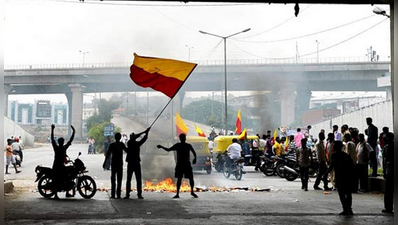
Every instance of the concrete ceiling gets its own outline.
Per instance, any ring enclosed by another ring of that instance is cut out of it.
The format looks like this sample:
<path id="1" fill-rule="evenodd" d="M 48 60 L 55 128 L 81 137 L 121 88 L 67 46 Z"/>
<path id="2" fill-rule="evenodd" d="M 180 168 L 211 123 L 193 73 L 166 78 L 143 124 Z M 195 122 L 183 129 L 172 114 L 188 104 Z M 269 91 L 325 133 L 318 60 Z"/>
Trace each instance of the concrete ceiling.
<path id="1" fill-rule="evenodd" d="M 260 1 L 262 0 L 256 1 L 252 0 L 248 1 L 216 1 L 211 0 L 189 1 L 181 1 L 175 0 L 175 2 L 182 2 L 186 3 L 191 2 L 210 2 L 237 3 L 258 3 L 279 4 L 293 4 L 297 3 L 306 4 L 372 4 L 370 5 L 377 4 L 393 4 L 395 0 L 326 0 L 322 1 L 318 0 L 276 0 Z M 153 1 L 151 0 L 139 0 L 142 1 Z M 128 1 L 137 1 L 135 0 L 125 0 Z M 110 1 L 115 1 L 113 0 L 107 0 Z"/>

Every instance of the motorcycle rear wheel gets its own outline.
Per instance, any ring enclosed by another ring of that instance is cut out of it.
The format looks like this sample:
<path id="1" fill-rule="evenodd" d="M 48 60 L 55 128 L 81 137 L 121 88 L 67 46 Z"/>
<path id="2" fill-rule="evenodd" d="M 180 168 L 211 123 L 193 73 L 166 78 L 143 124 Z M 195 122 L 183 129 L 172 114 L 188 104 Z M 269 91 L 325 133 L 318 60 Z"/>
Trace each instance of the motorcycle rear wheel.
<path id="1" fill-rule="evenodd" d="M 228 168 L 226 164 L 226 163 L 225 161 L 223 168 L 223 170 L 222 171 L 225 178 L 229 178 L 230 177 L 230 173 Z"/>
<path id="2" fill-rule="evenodd" d="M 38 190 L 41 195 L 46 198 L 50 198 L 56 193 L 52 191 L 53 184 L 53 179 L 45 175 L 42 177 L 41 177 L 38 183 Z"/>
<path id="3" fill-rule="evenodd" d="M 88 199 L 92 198 L 95 194 L 97 190 L 97 186 L 96 183 L 92 177 L 88 176 L 84 176 L 78 179 L 78 181 L 77 188 L 79 193 L 83 198 Z"/>

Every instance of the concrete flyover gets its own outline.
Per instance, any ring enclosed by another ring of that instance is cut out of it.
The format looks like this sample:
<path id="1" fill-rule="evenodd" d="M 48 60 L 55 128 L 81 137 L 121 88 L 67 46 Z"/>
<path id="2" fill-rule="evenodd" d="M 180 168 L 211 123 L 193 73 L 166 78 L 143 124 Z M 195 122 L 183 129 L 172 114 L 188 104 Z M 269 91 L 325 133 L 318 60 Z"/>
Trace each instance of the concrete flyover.
<path id="1" fill-rule="evenodd" d="M 376 62 L 344 62 L 322 63 L 265 63 L 257 61 L 242 61 L 234 64 L 228 63 L 227 71 L 228 75 L 227 82 L 229 91 L 267 91 L 278 92 L 282 90 L 289 90 L 289 93 L 297 93 L 295 98 L 290 94 L 280 94 L 282 112 L 288 114 L 283 116 L 282 124 L 290 124 L 294 119 L 295 111 L 294 106 L 297 99 L 301 99 L 299 104 L 304 105 L 299 108 L 308 108 L 310 91 L 385 91 L 377 86 L 377 78 L 382 76 L 389 71 L 390 61 Z M 83 93 L 106 92 L 146 92 L 151 90 L 139 87 L 132 82 L 129 76 L 131 63 L 122 63 L 118 64 L 85 64 L 84 67 L 80 64 L 41 66 L 6 66 L 4 71 L 5 103 L 8 99 L 8 94 L 56 94 L 63 93 L 67 96 L 71 118 L 69 123 L 76 125 L 76 137 L 81 137 Z M 211 63 L 203 64 L 199 63 L 199 65 L 184 84 L 181 92 L 198 91 L 218 91 L 224 88 L 224 72 L 222 63 Z"/>

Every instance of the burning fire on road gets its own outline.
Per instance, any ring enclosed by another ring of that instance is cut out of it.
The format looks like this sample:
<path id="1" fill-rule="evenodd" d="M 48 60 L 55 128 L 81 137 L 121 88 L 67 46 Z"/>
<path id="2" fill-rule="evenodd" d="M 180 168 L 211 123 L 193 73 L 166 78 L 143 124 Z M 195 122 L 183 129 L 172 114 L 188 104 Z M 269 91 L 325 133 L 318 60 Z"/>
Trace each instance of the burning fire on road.
<path id="1" fill-rule="evenodd" d="M 172 178 L 167 178 L 155 184 L 153 182 L 149 181 L 145 181 L 145 183 L 143 189 L 144 192 L 169 192 L 167 193 L 173 192 L 171 193 L 176 192 L 176 187 L 175 183 Z M 194 190 L 196 192 L 231 192 L 246 191 L 257 192 L 272 191 L 268 188 L 260 188 L 238 187 L 219 187 L 212 186 L 208 187 L 195 187 Z M 190 188 L 189 184 L 185 181 L 183 181 L 180 190 L 180 192 L 190 192 Z M 108 191 L 108 189 L 104 188 L 100 188 L 99 191 Z M 136 191 L 136 188 L 132 188 L 132 191 Z"/>

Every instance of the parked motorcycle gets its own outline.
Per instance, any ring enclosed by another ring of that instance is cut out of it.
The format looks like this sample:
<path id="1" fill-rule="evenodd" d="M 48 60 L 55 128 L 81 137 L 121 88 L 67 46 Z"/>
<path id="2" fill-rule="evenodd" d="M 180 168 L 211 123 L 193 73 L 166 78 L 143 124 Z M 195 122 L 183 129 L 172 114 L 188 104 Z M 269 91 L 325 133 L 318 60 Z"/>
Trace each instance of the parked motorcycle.
<path id="1" fill-rule="evenodd" d="M 299 176 L 300 172 L 299 166 L 295 158 L 287 158 L 285 162 L 287 162 L 286 163 L 283 168 L 283 173 L 286 180 L 290 181 L 294 181 Z M 318 158 L 312 158 L 314 159 L 310 162 L 309 173 L 309 177 L 316 177 L 319 171 L 319 163 L 317 159 Z"/>
<path id="2" fill-rule="evenodd" d="M 277 161 L 276 163 L 275 170 L 276 173 L 279 177 L 284 178 L 284 167 L 287 163 L 287 160 L 290 159 L 295 159 L 295 157 L 296 157 L 294 152 L 283 155 L 281 155 Z"/>
<path id="3" fill-rule="evenodd" d="M 35 182 L 38 182 L 38 190 L 41 195 L 46 198 L 49 198 L 55 195 L 55 191 L 59 192 L 64 191 L 68 192 L 72 190 L 75 194 L 76 189 L 83 198 L 89 199 L 93 197 L 97 191 L 97 187 L 96 183 L 92 177 L 84 174 L 84 173 L 88 172 L 83 162 L 79 158 L 81 151 L 78 156 L 74 161 L 68 160 L 69 165 L 66 168 L 67 174 L 64 178 L 62 182 L 62 186 L 60 187 L 55 186 L 54 180 L 54 176 L 57 176 L 51 168 L 38 165 L 35 170 L 37 176 Z"/>
<path id="4" fill-rule="evenodd" d="M 261 163 L 260 167 L 260 171 L 261 171 L 267 176 L 271 176 L 277 173 L 277 168 L 281 166 L 281 163 L 284 163 L 283 158 L 282 158 L 278 156 L 270 156 L 272 157 L 264 156 L 260 156 Z"/>
<path id="5" fill-rule="evenodd" d="M 234 160 L 230 163 L 230 167 L 227 166 L 227 163 L 225 159 L 224 160 L 223 173 L 224 177 L 229 178 L 231 174 L 235 174 L 234 175 L 237 180 L 241 180 L 244 172 L 243 171 L 244 158 L 243 157 L 239 157 L 241 158 Z M 230 157 L 227 155 L 223 156 L 226 157 Z"/>

